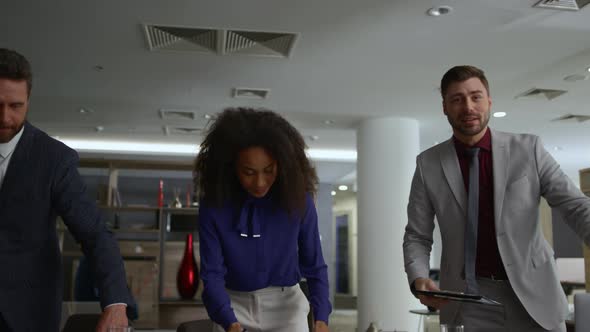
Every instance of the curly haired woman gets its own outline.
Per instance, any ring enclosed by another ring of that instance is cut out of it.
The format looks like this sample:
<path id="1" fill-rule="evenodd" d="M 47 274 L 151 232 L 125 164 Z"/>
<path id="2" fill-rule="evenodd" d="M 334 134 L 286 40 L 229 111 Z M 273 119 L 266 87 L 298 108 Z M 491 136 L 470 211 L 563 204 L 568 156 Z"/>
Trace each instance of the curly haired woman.
<path id="1" fill-rule="evenodd" d="M 202 279 L 204 283 L 203 300 L 210 317 L 217 324 L 214 330 L 236 332 L 248 331 L 299 332 L 308 331 L 307 318 L 311 305 L 315 319 L 313 331 L 322 332 L 329 331 L 327 324 L 331 308 L 326 265 L 322 255 L 316 210 L 313 199 L 318 181 L 316 173 L 305 153 L 306 144 L 298 131 L 281 116 L 271 111 L 237 108 L 223 111 L 208 131 L 195 162 L 195 183 L 201 201 L 199 213 L 199 231 Z M 309 302 L 298 285 L 302 277 L 306 277 L 310 292 Z"/>

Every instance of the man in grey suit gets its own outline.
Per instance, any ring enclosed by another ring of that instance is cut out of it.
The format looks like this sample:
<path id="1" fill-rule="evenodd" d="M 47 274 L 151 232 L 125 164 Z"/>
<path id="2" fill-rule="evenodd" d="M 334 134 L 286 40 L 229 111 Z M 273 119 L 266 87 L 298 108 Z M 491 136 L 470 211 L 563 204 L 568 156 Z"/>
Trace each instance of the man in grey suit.
<path id="1" fill-rule="evenodd" d="M 408 219 L 403 244 L 405 268 L 411 288 L 418 290 L 439 290 L 437 286 L 429 277 L 429 259 L 433 240 L 434 216 L 439 224 L 442 240 L 442 250 L 440 288 L 444 290 L 482 294 L 503 304 L 503 308 L 460 302 L 449 302 L 421 295 L 417 296 L 423 304 L 441 309 L 441 322 L 465 325 L 466 331 L 565 331 L 564 319 L 567 313 L 567 301 L 556 274 L 552 249 L 543 236 L 538 219 L 540 199 L 542 195 L 586 243 L 590 243 L 590 201 L 565 175 L 556 162 L 543 147 L 538 137 L 533 135 L 504 133 L 488 128 L 491 104 L 487 79 L 480 69 L 470 66 L 458 66 L 449 70 L 442 78 L 441 85 L 444 112 L 453 130 L 452 138 L 421 153 L 418 157 L 408 205 Z"/>
<path id="2" fill-rule="evenodd" d="M 60 252 L 56 232 L 56 216 L 61 216 L 69 230 L 80 244 L 85 255 L 91 263 L 96 277 L 103 312 L 96 331 L 103 332 L 110 326 L 128 325 L 127 311 L 134 312 L 135 303 L 127 287 L 124 267 L 117 244 L 112 235 L 106 228 L 96 204 L 88 197 L 85 186 L 77 172 L 78 158 L 76 152 L 30 124 L 26 119 L 32 82 L 32 75 L 29 63 L 22 55 L 14 51 L 0 48 L 0 282 L 0 332 L 41 331 L 58 332 L 60 323 L 63 288 L 62 283 L 63 275 Z"/>

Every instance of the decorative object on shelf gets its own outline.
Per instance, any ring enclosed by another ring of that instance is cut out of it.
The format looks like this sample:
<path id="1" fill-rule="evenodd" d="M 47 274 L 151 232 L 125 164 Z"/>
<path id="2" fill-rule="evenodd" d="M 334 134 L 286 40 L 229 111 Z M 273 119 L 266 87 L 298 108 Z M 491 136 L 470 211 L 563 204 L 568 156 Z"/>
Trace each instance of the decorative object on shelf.
<path id="1" fill-rule="evenodd" d="M 191 205 L 191 194 L 190 196 L 191 188 L 190 182 L 187 186 L 186 197 L 186 207 L 190 207 Z"/>
<path id="2" fill-rule="evenodd" d="M 158 207 L 163 207 L 163 202 L 164 198 L 163 193 L 163 181 L 161 178 L 159 181 L 158 202 Z"/>
<path id="3" fill-rule="evenodd" d="M 173 190 L 174 198 L 173 202 L 170 205 L 170 207 L 177 208 L 182 208 L 182 204 L 180 200 L 180 188 L 176 188 L 176 186 Z"/>
<path id="4" fill-rule="evenodd" d="M 380 331 L 377 327 L 375 322 L 371 322 L 367 330 L 365 331 L 368 332 L 376 332 Z"/>
<path id="5" fill-rule="evenodd" d="M 110 204 L 112 206 L 117 207 L 122 206 L 122 203 L 119 190 L 117 189 L 119 188 L 112 188 L 112 192 L 111 196 L 112 200 Z"/>
<path id="6" fill-rule="evenodd" d="M 199 273 L 194 254 L 193 247 L 193 233 L 187 233 L 184 255 L 179 268 L 177 276 L 177 288 L 182 299 L 192 299 L 197 291 L 199 283 L 199 279 L 198 277 Z"/>

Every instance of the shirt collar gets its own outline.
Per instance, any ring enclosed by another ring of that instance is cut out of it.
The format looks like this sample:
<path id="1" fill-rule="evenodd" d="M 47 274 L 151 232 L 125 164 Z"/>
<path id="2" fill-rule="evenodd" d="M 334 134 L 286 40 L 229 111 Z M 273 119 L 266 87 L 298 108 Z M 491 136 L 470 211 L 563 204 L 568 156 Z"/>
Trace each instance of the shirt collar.
<path id="1" fill-rule="evenodd" d="M 478 147 L 482 150 L 491 151 L 491 131 L 488 126 L 484 135 L 480 140 L 480 141 L 473 145 L 474 146 L 469 146 L 460 141 L 455 137 L 453 135 L 453 140 L 455 147 L 457 151 L 463 153 L 466 149 L 474 147 Z"/>
<path id="2" fill-rule="evenodd" d="M 246 237 L 261 238 L 261 224 L 263 221 L 262 211 L 267 207 L 272 204 L 273 189 L 272 187 L 264 197 L 258 198 L 251 195 L 244 190 L 243 193 L 244 196 L 237 221 L 236 227 L 241 237 Z"/>
<path id="3" fill-rule="evenodd" d="M 24 129 L 24 124 L 21 129 L 9 142 L 5 143 L 0 143 L 0 156 L 4 158 L 7 158 L 13 152 L 21 137 L 23 133 Z"/>

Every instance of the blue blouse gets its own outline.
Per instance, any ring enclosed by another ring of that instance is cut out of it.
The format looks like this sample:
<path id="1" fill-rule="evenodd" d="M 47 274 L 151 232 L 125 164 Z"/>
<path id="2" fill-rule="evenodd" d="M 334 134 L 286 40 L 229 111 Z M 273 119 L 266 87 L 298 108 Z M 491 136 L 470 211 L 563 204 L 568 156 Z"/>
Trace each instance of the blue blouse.
<path id="1" fill-rule="evenodd" d="M 231 307 L 229 297 L 225 289 L 237 291 L 252 291 L 274 286 L 287 287 L 298 284 L 303 275 L 307 280 L 310 293 L 310 300 L 315 319 L 328 323 L 328 319 L 331 309 L 327 272 L 327 268 L 322 255 L 316 210 L 311 195 L 306 195 L 306 207 L 304 212 L 288 214 L 285 210 L 279 208 L 269 194 L 262 198 L 247 197 L 241 205 L 228 204 L 220 208 L 207 207 L 206 203 L 201 203 L 199 211 L 199 232 L 201 264 L 201 278 L 204 282 L 203 301 L 211 319 L 226 329 L 237 320 Z"/>

